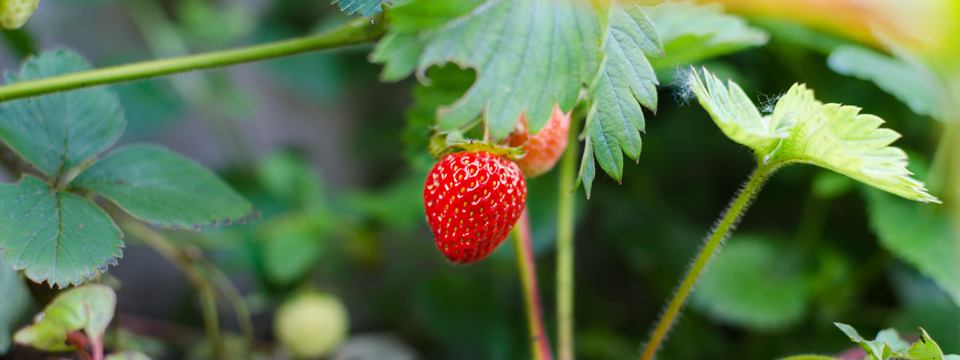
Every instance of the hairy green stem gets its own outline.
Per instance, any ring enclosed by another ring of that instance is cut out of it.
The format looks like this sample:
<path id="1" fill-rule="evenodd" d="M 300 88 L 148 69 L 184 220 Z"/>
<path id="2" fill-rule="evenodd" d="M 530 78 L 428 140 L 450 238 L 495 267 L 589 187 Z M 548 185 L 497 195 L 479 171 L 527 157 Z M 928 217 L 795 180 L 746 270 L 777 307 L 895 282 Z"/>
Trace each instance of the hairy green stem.
<path id="1" fill-rule="evenodd" d="M 240 331 L 246 340 L 248 346 L 253 346 L 255 340 L 254 331 L 249 308 L 246 301 L 238 290 L 222 270 L 206 257 L 202 257 L 199 261 L 210 275 L 212 281 L 229 302 L 235 313 Z"/>
<path id="2" fill-rule="evenodd" d="M 571 360 L 575 359 L 574 344 L 574 321 L 573 317 L 574 301 L 574 251 L 573 236 L 575 224 L 574 184 L 576 177 L 576 166 L 578 151 L 577 138 L 581 121 L 580 112 L 574 111 L 571 115 L 571 120 L 567 145 L 561 162 L 558 192 L 557 235 L 557 268 L 556 272 L 557 280 L 556 295 L 557 299 L 558 343 L 558 360 Z"/>
<path id="3" fill-rule="evenodd" d="M 651 360 L 676 319 L 685 301 L 699 277 L 705 269 L 707 264 L 722 244 L 729 230 L 735 226 L 740 217 L 762 185 L 765 179 L 777 165 L 772 164 L 761 166 L 753 173 L 745 187 L 736 198 L 701 250 L 695 261 L 667 306 L 641 356 L 641 360 Z"/>
<path id="4" fill-rule="evenodd" d="M 186 72 L 278 58 L 328 49 L 360 44 L 378 39 L 385 32 L 381 16 L 372 19 L 359 18 L 335 29 L 316 35 L 238 48 L 192 55 L 159 59 L 73 73 L 35 80 L 24 81 L 0 87 L 0 101 L 7 101 L 90 87 L 145 79 Z"/>
<path id="5" fill-rule="evenodd" d="M 513 242 L 518 264 L 524 296 L 533 357 L 536 360 L 552 360 L 552 355 L 542 316 L 542 307 L 539 295 L 535 270 L 535 262 L 531 244 L 531 232 L 527 210 L 524 210 L 521 215 L 513 230 L 514 240 Z"/>

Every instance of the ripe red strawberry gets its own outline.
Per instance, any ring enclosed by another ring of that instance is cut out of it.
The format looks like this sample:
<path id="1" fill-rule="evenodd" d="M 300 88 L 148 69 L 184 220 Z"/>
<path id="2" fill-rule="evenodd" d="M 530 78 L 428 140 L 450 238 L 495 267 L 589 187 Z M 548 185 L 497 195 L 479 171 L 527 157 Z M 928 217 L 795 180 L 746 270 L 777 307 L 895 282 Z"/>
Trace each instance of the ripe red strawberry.
<path id="1" fill-rule="evenodd" d="M 555 105 L 551 118 L 541 130 L 531 138 L 527 126 L 525 114 L 522 114 L 516 130 L 505 141 L 512 147 L 523 146 L 522 150 L 527 151 L 526 156 L 516 161 L 523 174 L 529 177 L 535 177 L 547 172 L 552 169 L 562 155 L 567 145 L 570 120 L 570 114 L 562 112 L 559 107 Z"/>
<path id="2" fill-rule="evenodd" d="M 433 232 L 437 247 L 451 262 L 467 264 L 483 259 L 495 250 L 507 237 L 525 207 L 526 199 L 526 186 L 524 177 L 515 163 L 487 151 L 470 151 L 447 154 L 436 164 L 428 175 L 424 191 L 424 202 L 428 221 Z"/>

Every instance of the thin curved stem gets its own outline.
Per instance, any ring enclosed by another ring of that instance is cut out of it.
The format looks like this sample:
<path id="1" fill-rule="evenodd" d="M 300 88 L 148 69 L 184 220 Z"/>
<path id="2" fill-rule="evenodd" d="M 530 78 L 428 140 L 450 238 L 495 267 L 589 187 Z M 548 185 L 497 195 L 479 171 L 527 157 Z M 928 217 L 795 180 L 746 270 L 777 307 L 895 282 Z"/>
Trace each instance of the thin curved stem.
<path id="1" fill-rule="evenodd" d="M 704 246 L 674 295 L 657 325 L 641 356 L 641 360 L 651 360 L 679 314 L 681 308 L 699 277 L 705 269 L 708 262 L 720 247 L 729 230 L 735 226 L 740 217 L 762 185 L 765 179 L 769 175 L 776 165 L 760 166 L 752 175 L 744 188 L 736 198 Z"/>
<path id="2" fill-rule="evenodd" d="M 552 354 L 543 323 L 542 310 L 535 271 L 535 263 L 531 243 L 531 233 L 528 213 L 525 209 L 513 230 L 514 243 L 524 296 L 533 357 L 536 360 L 552 360 Z"/>
<path id="3" fill-rule="evenodd" d="M 581 121 L 578 111 L 574 111 L 571 115 L 571 121 L 568 138 L 568 143 L 561 161 L 558 195 L 557 236 L 557 287 L 556 292 L 557 300 L 558 342 L 558 360 L 571 360 L 575 359 L 574 344 L 574 321 L 573 317 L 574 301 L 574 252 L 573 235 L 575 223 L 574 212 L 574 184 L 576 176 L 577 138 Z"/>
<path id="4" fill-rule="evenodd" d="M 330 31 L 311 36 L 219 51 L 192 55 L 159 59 L 73 73 L 35 80 L 24 81 L 0 87 L 0 101 L 7 101 L 90 87 L 145 79 L 186 72 L 278 58 L 364 43 L 378 39 L 385 31 L 381 17 L 377 17 L 373 20 L 360 18 Z"/>

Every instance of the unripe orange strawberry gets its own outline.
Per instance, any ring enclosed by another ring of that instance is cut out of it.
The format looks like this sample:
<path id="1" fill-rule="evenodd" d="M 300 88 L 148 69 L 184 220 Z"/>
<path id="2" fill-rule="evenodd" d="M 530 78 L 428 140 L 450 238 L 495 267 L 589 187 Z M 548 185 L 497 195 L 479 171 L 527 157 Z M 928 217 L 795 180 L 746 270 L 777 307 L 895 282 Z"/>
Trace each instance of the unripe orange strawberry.
<path id="1" fill-rule="evenodd" d="M 4 29 L 19 29 L 30 18 L 37 7 L 40 0 L 0 0 L 0 26 Z"/>
<path id="2" fill-rule="evenodd" d="M 471 263 L 484 258 L 494 251 L 507 237 L 525 207 L 527 193 L 524 177 L 515 163 L 487 151 L 468 151 L 445 155 L 433 168 L 429 174 L 424 188 L 424 201 L 428 222 L 433 232 L 436 245 L 449 260 L 456 263 Z"/>
<path id="3" fill-rule="evenodd" d="M 570 120 L 570 114 L 564 112 L 555 104 L 551 118 L 537 134 L 531 137 L 527 127 L 526 116 L 522 114 L 516 130 L 505 140 L 510 147 L 520 147 L 527 152 L 525 156 L 516 161 L 523 174 L 529 177 L 535 177 L 544 174 L 553 168 L 562 155 L 567 145 Z"/>

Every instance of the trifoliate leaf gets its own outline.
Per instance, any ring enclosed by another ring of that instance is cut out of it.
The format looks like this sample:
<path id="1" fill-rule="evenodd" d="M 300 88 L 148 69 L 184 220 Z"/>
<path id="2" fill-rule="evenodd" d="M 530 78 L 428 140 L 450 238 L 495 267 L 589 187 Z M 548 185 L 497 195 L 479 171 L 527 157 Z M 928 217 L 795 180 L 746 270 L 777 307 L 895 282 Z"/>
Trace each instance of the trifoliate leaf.
<path id="1" fill-rule="evenodd" d="M 83 286 L 67 290 L 56 297 L 43 311 L 42 316 L 38 316 L 35 323 L 18 331 L 14 338 L 17 343 L 27 345 L 45 351 L 67 351 L 75 349 L 72 345 L 66 344 L 67 337 L 72 331 L 82 330 L 91 342 L 102 343 L 103 336 L 113 317 L 116 305 L 116 295 L 110 287 L 97 284 Z"/>
<path id="2" fill-rule="evenodd" d="M 729 79 L 726 87 L 721 80 L 703 68 L 702 73 L 694 67 L 688 77 L 689 84 L 701 105 L 725 134 L 731 139 L 750 148 L 758 153 L 767 152 L 783 139 L 788 138 L 801 115 L 817 111 L 820 105 L 813 98 L 813 94 L 802 85 L 794 85 L 779 101 L 773 115 L 762 116 L 750 99 L 738 85 Z"/>
<path id="3" fill-rule="evenodd" d="M 944 112 L 952 107 L 943 84 L 926 68 L 914 63 L 887 56 L 865 48 L 847 45 L 839 47 L 833 51 L 828 59 L 828 64 L 830 68 L 839 73 L 875 82 L 878 87 L 895 96 L 906 104 L 915 112 L 922 115 L 929 115 L 939 120 L 943 120 L 947 118 Z"/>
<path id="4" fill-rule="evenodd" d="M 722 4 L 697 4 L 691 1 L 671 1 L 655 7 L 643 8 L 655 25 L 658 33 L 663 42 L 665 57 L 649 58 L 652 66 L 656 69 L 663 69 L 679 64 L 691 63 L 732 53 L 748 48 L 765 44 L 769 36 L 762 30 L 751 27 L 740 17 L 724 13 Z"/>
<path id="5" fill-rule="evenodd" d="M 107 89 L 99 87 L 41 96 L 36 98 L 12 101 L 0 104 L 0 136 L 12 149 L 49 176 L 58 178 L 69 170 L 90 160 L 113 144 L 121 135 L 126 124 L 117 97 Z M 27 60 L 19 75 L 6 74 L 6 83 L 10 84 L 21 81 L 38 79 L 62 74 L 90 69 L 91 65 L 77 53 L 67 50 L 55 50 Z"/>
<path id="6" fill-rule="evenodd" d="M 590 87 L 591 106 L 584 129 L 584 137 L 591 139 L 585 148 L 578 183 L 583 182 L 588 198 L 595 170 L 591 161 L 587 161 L 589 157 L 594 157 L 608 174 L 619 182 L 623 171 L 623 152 L 631 159 L 638 159 L 641 149 L 640 132 L 645 130 L 645 122 L 641 105 L 655 111 L 657 103 L 656 87 L 658 80 L 646 56 L 663 56 L 663 46 L 652 24 L 640 6 L 626 1 L 622 3 L 611 1 L 607 13 L 607 25 L 601 45 L 602 57 L 599 70 Z"/>
<path id="7" fill-rule="evenodd" d="M 253 209 L 251 204 L 210 171 L 196 163 L 160 147 L 149 145 L 134 145 L 115 151 L 97 162 L 78 176 L 71 186 L 93 190 L 103 195 L 132 215 L 159 226 L 174 227 L 195 227 L 227 220 L 241 219 L 251 215 Z"/>
<path id="8" fill-rule="evenodd" d="M 946 214 L 929 211 L 909 202 L 901 200 L 878 191 L 870 191 L 866 197 L 868 205 L 871 226 L 878 237 L 881 244 L 893 254 L 907 263 L 917 268 L 921 273 L 935 281 L 940 288 L 951 296 L 954 302 L 960 307 L 960 268 L 960 236 Z"/>
<path id="9" fill-rule="evenodd" d="M 854 342 L 864 349 L 868 356 L 868 360 L 885 360 L 890 356 L 891 352 L 890 346 L 883 341 L 876 340 L 872 341 L 865 340 L 853 327 L 845 324 L 835 322 L 834 324 L 850 338 Z"/>
<path id="10" fill-rule="evenodd" d="M 701 104 L 729 138 L 751 148 L 762 166 L 776 166 L 795 162 L 812 164 L 832 170 L 872 186 L 912 200 L 927 202 L 940 202 L 936 198 L 928 194 L 922 183 L 911 178 L 912 173 L 906 170 L 907 156 L 900 148 L 888 146 L 901 136 L 896 131 L 879 128 L 884 120 L 872 115 L 859 114 L 860 108 L 835 104 L 822 105 L 803 84 L 795 84 L 777 103 L 772 114 L 762 117 L 740 88 L 730 80 L 728 89 L 713 75 L 708 74 L 704 68 L 704 82 L 697 71 L 690 75 L 689 81 Z"/>
<path id="11" fill-rule="evenodd" d="M 357 13 L 364 17 L 369 17 L 381 12 L 383 4 L 389 4 L 393 3 L 393 0 L 334 0 L 334 3 L 338 4 L 339 8 L 348 15 L 351 15 Z"/>
<path id="12" fill-rule="evenodd" d="M 5 261 L 0 258 L 0 292 L 3 300 L 0 304 L 0 355 L 6 354 L 12 342 L 12 334 L 14 330 L 29 322 L 31 317 L 31 309 L 35 306 L 30 292 L 21 276 L 7 265 Z M 1 256 L 4 251 L 0 251 Z"/>
<path id="13" fill-rule="evenodd" d="M 759 330 L 769 330 L 786 327 L 801 319 L 805 311 L 808 297 L 808 290 L 801 270 L 783 261 L 782 251 L 769 241 L 758 237 L 746 236 L 739 236 L 729 240 L 721 255 L 711 261 L 709 271 L 702 276 L 692 296 L 693 304 L 719 321 Z"/>
<path id="14" fill-rule="evenodd" d="M 4 211 L 0 218 L 0 248 L 6 249 L 6 262 L 16 270 L 23 269 L 27 277 L 37 283 L 47 281 L 51 286 L 56 285 L 63 288 L 71 284 L 79 285 L 85 277 L 92 278 L 97 270 L 105 271 L 107 265 L 116 263 L 123 247 L 122 234 L 112 220 L 98 207 L 77 196 L 62 192 L 56 192 L 41 180 L 31 177 L 24 177 L 20 183 L 11 185 L 0 184 L 0 206 Z"/>

